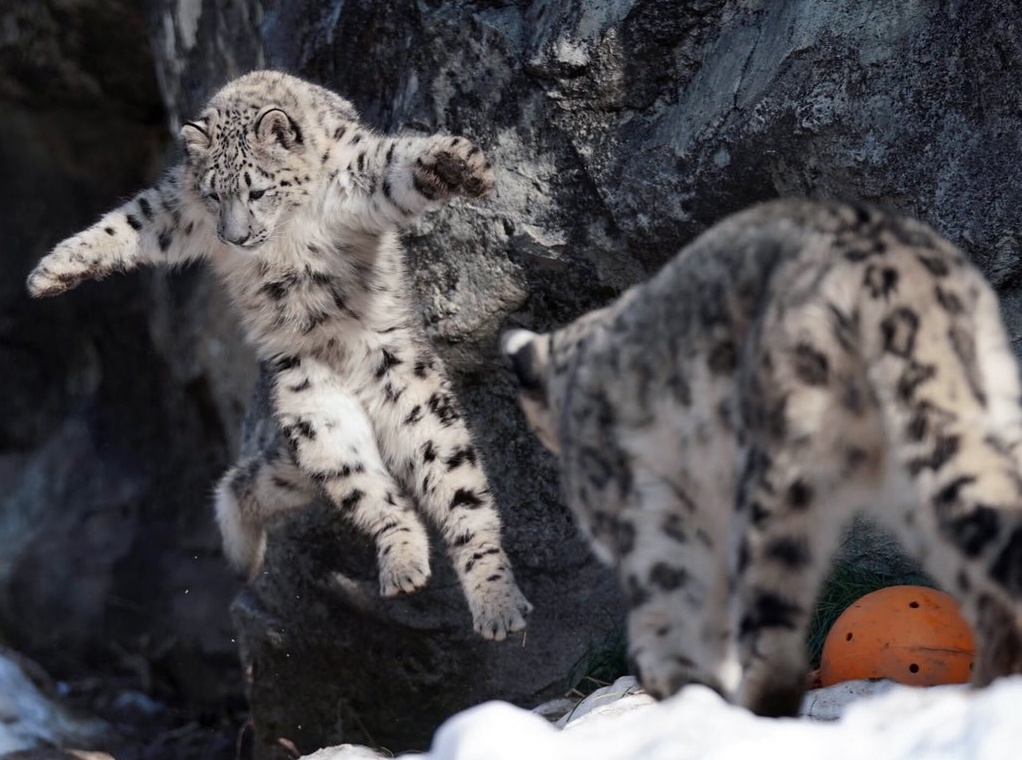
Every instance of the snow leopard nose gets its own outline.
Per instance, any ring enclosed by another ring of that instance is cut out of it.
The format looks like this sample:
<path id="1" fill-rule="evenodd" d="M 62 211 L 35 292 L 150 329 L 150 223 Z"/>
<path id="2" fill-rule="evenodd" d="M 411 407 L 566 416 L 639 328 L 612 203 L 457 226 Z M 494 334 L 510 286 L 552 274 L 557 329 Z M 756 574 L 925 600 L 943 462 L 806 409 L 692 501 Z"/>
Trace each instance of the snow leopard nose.
<path id="1" fill-rule="evenodd" d="M 217 232 L 219 238 L 224 242 L 236 245 L 243 245 L 249 238 L 251 234 L 249 215 L 244 205 L 236 201 L 227 201 L 222 206 L 218 221 Z"/>
<path id="2" fill-rule="evenodd" d="M 218 236 L 223 242 L 240 246 L 244 245 L 248 240 L 250 236 L 248 232 L 246 231 L 240 234 L 228 232 L 222 228 L 218 228 Z"/>

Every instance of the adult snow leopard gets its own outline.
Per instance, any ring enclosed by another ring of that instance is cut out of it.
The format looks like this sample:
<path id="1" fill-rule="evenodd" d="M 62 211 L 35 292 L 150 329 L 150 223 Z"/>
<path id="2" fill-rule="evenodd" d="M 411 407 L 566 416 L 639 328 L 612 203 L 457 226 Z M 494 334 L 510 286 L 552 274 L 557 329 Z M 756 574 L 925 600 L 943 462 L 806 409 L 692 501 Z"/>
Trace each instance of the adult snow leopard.
<path id="1" fill-rule="evenodd" d="M 387 597 L 425 585 L 430 573 L 427 533 L 413 506 L 417 505 L 438 525 L 467 598 L 477 632 L 495 640 L 523 627 L 531 606 L 518 589 L 500 539 L 500 523 L 487 479 L 443 366 L 425 336 L 415 308 L 397 231 L 454 196 L 483 196 L 493 185 L 493 170 L 480 149 L 464 137 L 379 136 L 361 124 L 352 105 L 334 93 L 284 73 L 258 70 L 230 82 L 212 98 L 200 117 L 181 128 L 186 157 L 153 188 L 145 190 L 89 228 L 57 245 L 28 276 L 28 290 L 35 297 L 56 295 L 86 280 L 148 264 L 177 264 L 196 259 L 208 259 L 240 314 L 248 340 L 274 373 L 272 400 L 284 442 L 230 469 L 217 489 L 216 512 L 228 560 L 251 579 L 263 565 L 267 519 L 310 502 L 317 491 L 376 542 L 381 593 Z"/>
<path id="2" fill-rule="evenodd" d="M 734 215 L 696 239 L 647 283 L 631 288 L 614 303 L 548 335 L 509 330 L 501 343 L 520 380 L 522 406 L 539 439 L 559 454 L 565 495 L 579 523 L 601 555 L 616 566 L 629 606 L 630 653 L 649 692 L 664 698 L 691 681 L 705 683 L 763 715 L 787 715 L 797 711 L 806 679 L 804 634 L 819 584 L 851 513 L 864 508 L 895 530 L 934 576 L 961 599 L 980 641 L 973 679 L 978 685 L 1021 669 L 1022 527 L 1022 415 L 1018 372 L 991 288 L 959 250 L 921 223 L 858 205 L 779 200 Z"/>

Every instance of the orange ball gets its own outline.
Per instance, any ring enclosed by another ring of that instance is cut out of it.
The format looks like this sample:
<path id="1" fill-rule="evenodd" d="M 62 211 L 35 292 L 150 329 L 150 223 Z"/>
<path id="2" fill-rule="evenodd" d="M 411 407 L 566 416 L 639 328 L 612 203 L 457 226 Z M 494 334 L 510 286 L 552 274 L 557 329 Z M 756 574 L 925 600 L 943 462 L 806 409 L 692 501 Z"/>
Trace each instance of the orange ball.
<path id="1" fill-rule="evenodd" d="M 821 658 L 820 679 L 823 686 L 856 679 L 889 678 L 904 684 L 923 686 L 969 682 L 975 649 L 972 631 L 961 615 L 956 601 L 945 593 L 927 587 L 905 585 L 886 588 L 866 595 L 845 610 L 834 624 L 825 642 Z"/>

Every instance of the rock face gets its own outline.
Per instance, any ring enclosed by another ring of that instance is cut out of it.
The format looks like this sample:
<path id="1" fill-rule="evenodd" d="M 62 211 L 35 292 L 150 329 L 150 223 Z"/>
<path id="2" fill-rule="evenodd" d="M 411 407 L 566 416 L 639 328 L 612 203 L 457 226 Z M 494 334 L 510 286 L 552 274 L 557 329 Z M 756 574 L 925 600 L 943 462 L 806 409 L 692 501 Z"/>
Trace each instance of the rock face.
<path id="1" fill-rule="evenodd" d="M 58 746 L 89 747 L 109 741 L 112 731 L 109 725 L 95 718 L 76 714 L 52 699 L 52 685 L 37 665 L 0 646 L 0 717 L 0 756 L 8 757 L 13 753 Z"/>
<path id="2" fill-rule="evenodd" d="M 507 324 L 543 329 L 574 317 L 655 271 L 678 247 L 723 215 L 756 201 L 787 194 L 863 199 L 922 217 L 962 246 L 1001 290 L 1012 335 L 1022 330 L 1018 301 L 1020 204 L 1018 118 L 1021 93 L 1012 75 L 1022 61 L 1017 2 L 902 4 L 877 10 L 863 3 L 632 0 L 355 2 L 281 3 L 264 0 L 156 0 L 150 17 L 161 80 L 173 125 L 194 111 L 217 86 L 248 68 L 281 67 L 344 93 L 379 129 L 443 129 L 467 134 L 488 148 L 498 169 L 498 195 L 484 203 L 450 209 L 424 223 L 407 241 L 428 327 L 457 376 L 507 521 L 507 540 L 525 589 L 537 606 L 527 639 L 493 647 L 470 639 L 464 607 L 441 557 L 432 586 L 416 597 L 384 604 L 373 595 L 371 552 L 318 511 L 288 522 L 274 534 L 267 574 L 235 604 L 257 729 L 267 749 L 283 736 L 307 752 L 329 741 L 371 741 L 396 749 L 421 745 L 439 717 L 488 695 L 530 701 L 555 691 L 572 660 L 615 626 L 615 593 L 578 541 L 558 498 L 551 463 L 526 434 L 494 351 L 496 332 Z M 265 422 L 265 404 L 256 399 L 250 430 Z"/>
<path id="3" fill-rule="evenodd" d="M 146 16 L 129 0 L 47 0 L 0 6 L 0 204 L 0 268 L 0 393 L 6 402 L 0 426 L 0 634 L 62 676 L 122 651 L 166 689 L 215 704 L 234 687 L 232 634 L 224 610 L 237 588 L 223 566 L 208 506 L 209 486 L 241 445 L 241 421 L 256 371 L 215 286 L 204 272 L 140 273 L 85 287 L 56 301 L 28 303 L 23 276 L 48 247 L 151 178 L 166 155 L 166 135 L 226 80 L 257 66 L 280 67 L 338 90 L 381 130 L 442 129 L 466 134 L 488 148 L 499 174 L 496 198 L 443 211 L 406 238 L 427 327 L 455 373 L 506 519 L 506 538 L 523 587 L 537 607 L 526 637 L 495 646 L 471 638 L 466 608 L 442 556 L 429 589 L 408 599 L 383 602 L 373 593 L 373 554 L 320 507 L 281 525 L 273 536 L 267 573 L 233 605 L 262 756 L 284 753 L 281 737 L 305 752 L 342 741 L 373 742 L 396 750 L 424 745 L 436 724 L 455 710 L 494 695 L 531 704 L 554 694 L 613 641 L 621 617 L 611 576 L 593 562 L 559 501 L 553 464 L 526 432 L 494 350 L 497 331 L 510 324 L 545 330 L 601 303 L 656 270 L 678 247 L 725 214 L 758 200 L 789 194 L 863 199 L 919 216 L 962 246 L 1000 289 L 1011 334 L 1022 334 L 1019 246 L 1022 142 L 1017 138 L 1022 57 L 1018 1 L 871 4 L 804 0 L 531 0 L 326 0 L 317 3 L 268 0 L 152 0 Z M 244 446 L 266 432 L 265 403 L 256 394 Z"/>
<path id="4" fill-rule="evenodd" d="M 203 364 L 227 329 L 207 330 L 217 313 L 202 304 L 208 292 L 192 271 L 175 277 L 145 272 L 87 285 L 60 299 L 32 303 L 23 288 L 27 272 L 54 243 L 94 221 L 100 213 L 156 176 L 169 145 L 165 115 L 140 5 L 130 0 L 46 0 L 38 3 L 0 3 L 0 206 L 0 368 L 0 504 L 0 638 L 39 660 L 54 676 L 71 683 L 83 676 L 124 679 L 162 699 L 197 698 L 207 709 L 220 707 L 226 694 L 240 694 L 242 685 L 226 608 L 238 586 L 223 565 L 209 503 L 209 485 L 224 466 L 231 439 L 236 440 L 255 372 L 246 364 L 247 382 L 237 379 L 225 350 L 220 371 Z M 196 298 L 183 313 L 174 293 L 184 290 Z M 129 679 L 120 668 L 126 660 L 135 673 Z M 200 323 L 204 340 L 190 339 Z"/>

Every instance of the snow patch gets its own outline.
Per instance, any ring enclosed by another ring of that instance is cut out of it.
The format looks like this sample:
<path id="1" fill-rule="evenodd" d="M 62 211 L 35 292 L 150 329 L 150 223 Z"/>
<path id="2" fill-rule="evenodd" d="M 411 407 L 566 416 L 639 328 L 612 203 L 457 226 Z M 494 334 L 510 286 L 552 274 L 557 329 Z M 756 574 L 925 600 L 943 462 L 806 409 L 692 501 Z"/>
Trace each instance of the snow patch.
<path id="1" fill-rule="evenodd" d="M 919 760 L 965 758 L 972 760 L 1016 760 L 1022 741 L 1022 722 L 1018 718 L 1018 705 L 1022 703 L 1022 676 L 1015 676 L 981 690 L 959 687 L 912 688 L 888 683 L 822 691 L 851 698 L 880 688 L 884 693 L 854 701 L 840 718 L 832 721 L 761 718 L 727 703 L 711 689 L 693 684 L 662 703 L 637 702 L 644 694 L 633 692 L 623 680 L 590 697 L 590 710 L 575 709 L 579 717 L 567 717 L 566 730 L 559 730 L 539 714 L 498 702 L 489 702 L 455 715 L 441 726 L 427 755 L 399 755 L 420 760 L 701 760 L 728 760 L 753 757 L 763 760 Z M 364 749 L 348 746 L 312 756 L 317 760 L 346 760 L 375 757 Z M 607 702 L 606 696 L 616 691 L 621 698 Z"/>

